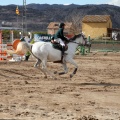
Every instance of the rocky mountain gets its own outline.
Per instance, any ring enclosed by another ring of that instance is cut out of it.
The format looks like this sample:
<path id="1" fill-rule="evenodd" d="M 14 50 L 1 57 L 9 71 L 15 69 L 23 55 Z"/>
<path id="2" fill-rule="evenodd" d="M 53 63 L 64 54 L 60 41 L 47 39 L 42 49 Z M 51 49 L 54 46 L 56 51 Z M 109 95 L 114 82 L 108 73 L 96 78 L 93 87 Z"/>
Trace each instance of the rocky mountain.
<path id="1" fill-rule="evenodd" d="M 69 5 L 61 5 L 55 4 L 51 5 L 47 4 L 28 4 L 26 7 L 26 19 L 27 27 L 28 31 L 46 31 L 47 27 L 50 22 L 57 22 L 68 21 L 70 22 L 77 18 L 80 22 L 84 16 L 87 15 L 111 15 L 112 22 L 113 24 L 113 28 L 120 28 L 120 7 L 112 5 L 103 4 L 99 5 L 77 5 L 73 4 Z M 0 23 L 3 23 L 3 21 L 9 23 L 11 22 L 13 27 L 20 27 L 22 28 L 23 11 L 23 7 L 22 6 L 18 6 L 20 13 L 20 14 L 18 17 L 15 12 L 16 8 L 17 5 L 9 5 L 7 6 L 0 6 Z"/>

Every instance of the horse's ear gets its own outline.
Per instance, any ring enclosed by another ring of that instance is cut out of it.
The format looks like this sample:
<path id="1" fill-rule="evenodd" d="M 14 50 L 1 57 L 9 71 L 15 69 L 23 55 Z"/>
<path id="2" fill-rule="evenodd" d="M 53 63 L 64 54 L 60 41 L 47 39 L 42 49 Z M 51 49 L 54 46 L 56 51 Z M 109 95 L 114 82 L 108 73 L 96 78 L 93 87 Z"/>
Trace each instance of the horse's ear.
<path id="1" fill-rule="evenodd" d="M 81 32 L 81 35 L 84 35 L 84 32 Z"/>

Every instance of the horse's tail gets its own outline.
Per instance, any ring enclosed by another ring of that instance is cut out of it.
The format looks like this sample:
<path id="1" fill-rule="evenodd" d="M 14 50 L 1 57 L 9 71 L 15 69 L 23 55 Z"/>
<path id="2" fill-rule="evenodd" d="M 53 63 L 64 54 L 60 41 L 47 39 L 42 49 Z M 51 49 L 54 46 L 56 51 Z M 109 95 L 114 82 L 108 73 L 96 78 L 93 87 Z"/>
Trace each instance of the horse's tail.
<path id="1" fill-rule="evenodd" d="M 20 53 L 20 52 L 24 54 L 27 54 L 25 53 L 29 51 L 36 59 L 38 59 L 32 52 L 32 47 L 33 45 L 29 43 L 25 42 L 20 42 L 17 47 L 16 52 L 16 53 Z"/>
<path id="2" fill-rule="evenodd" d="M 32 52 L 32 44 L 28 43 L 24 41 L 20 42 L 19 43 L 17 46 L 16 50 L 12 51 L 14 50 L 9 51 L 11 50 L 7 50 L 7 53 L 10 54 L 14 54 L 23 55 L 27 53 L 29 51 L 36 59 L 40 59 L 36 57 Z"/>
<path id="3" fill-rule="evenodd" d="M 18 54 L 27 54 L 25 53 L 29 51 L 30 53 L 31 51 L 32 44 L 25 42 L 21 42 L 17 45 L 17 49 L 14 51 Z"/>
<path id="4" fill-rule="evenodd" d="M 29 52 L 27 51 L 31 52 L 32 46 L 32 44 L 25 42 L 19 42 L 19 44 L 17 46 L 16 50 L 7 50 L 7 53 L 12 54 L 16 54 L 23 55 L 27 52 Z"/>

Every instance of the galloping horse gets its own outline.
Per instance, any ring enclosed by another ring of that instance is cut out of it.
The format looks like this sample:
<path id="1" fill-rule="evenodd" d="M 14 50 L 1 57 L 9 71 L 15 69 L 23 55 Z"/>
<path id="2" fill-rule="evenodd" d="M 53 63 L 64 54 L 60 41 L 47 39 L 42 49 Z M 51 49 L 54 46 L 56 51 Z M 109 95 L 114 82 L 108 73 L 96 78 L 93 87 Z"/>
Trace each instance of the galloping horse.
<path id="1" fill-rule="evenodd" d="M 52 62 L 61 60 L 61 51 L 54 48 L 53 47 L 51 43 L 49 42 L 37 42 L 32 45 L 31 45 L 27 43 L 25 45 L 27 48 L 33 55 L 37 60 L 36 64 L 33 66 L 37 68 L 41 63 L 42 65 L 41 71 L 44 73 L 46 79 L 47 77 L 47 73 L 49 73 L 50 75 L 50 73 L 47 69 L 47 62 L 48 60 Z M 78 66 L 74 60 L 73 59 L 73 58 L 75 54 L 76 48 L 80 45 L 89 46 L 90 44 L 82 33 L 77 35 L 76 35 L 72 38 L 70 38 L 68 45 L 67 43 L 68 47 L 68 50 L 64 52 L 68 55 L 65 55 L 64 58 L 64 62 L 62 63 L 64 70 L 64 72 L 60 72 L 59 75 L 65 74 L 68 73 L 68 70 L 66 62 L 67 64 L 68 62 L 74 65 L 75 67 L 75 68 L 72 74 L 70 74 L 70 78 L 73 77 L 74 74 L 76 74 L 78 67 Z"/>

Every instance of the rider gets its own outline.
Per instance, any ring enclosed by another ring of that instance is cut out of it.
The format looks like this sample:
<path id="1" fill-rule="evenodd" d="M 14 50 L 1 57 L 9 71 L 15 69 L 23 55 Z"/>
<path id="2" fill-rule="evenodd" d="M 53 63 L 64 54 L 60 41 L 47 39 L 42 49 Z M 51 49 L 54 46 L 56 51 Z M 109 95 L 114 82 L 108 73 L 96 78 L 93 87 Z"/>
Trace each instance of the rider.
<path id="1" fill-rule="evenodd" d="M 63 59 L 65 48 L 65 43 L 63 42 L 68 42 L 68 39 L 63 35 L 64 27 L 65 29 L 65 24 L 64 23 L 60 23 L 59 25 L 59 29 L 58 30 L 54 36 L 54 42 L 60 43 L 62 47 L 62 57 L 61 61 Z"/>

